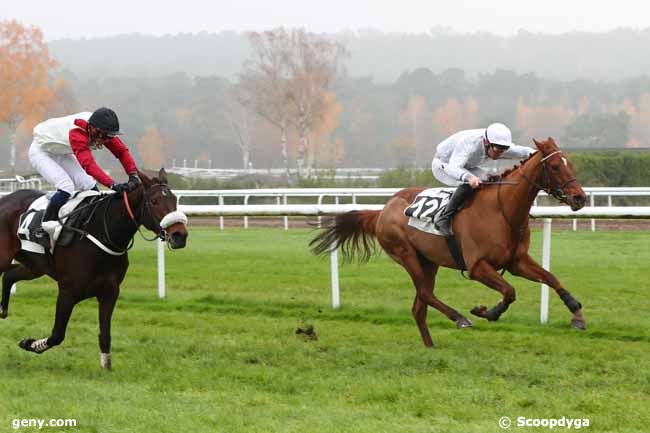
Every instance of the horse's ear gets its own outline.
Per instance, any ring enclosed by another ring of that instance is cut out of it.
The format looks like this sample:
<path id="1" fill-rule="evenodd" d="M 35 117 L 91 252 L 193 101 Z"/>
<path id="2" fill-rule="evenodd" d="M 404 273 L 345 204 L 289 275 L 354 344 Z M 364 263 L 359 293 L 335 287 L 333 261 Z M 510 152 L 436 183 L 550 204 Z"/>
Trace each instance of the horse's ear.
<path id="1" fill-rule="evenodd" d="M 540 149 L 541 149 L 541 144 L 543 143 L 541 143 L 534 138 L 533 137 L 533 141 L 537 148 Z"/>
<path id="2" fill-rule="evenodd" d="M 161 168 L 158 174 L 158 178 L 161 183 L 163 184 L 167 184 L 167 174 L 164 168 Z"/>
<path id="3" fill-rule="evenodd" d="M 138 175 L 143 183 L 143 184 L 147 189 L 151 184 L 151 179 L 143 172 L 138 169 L 137 171 Z"/>

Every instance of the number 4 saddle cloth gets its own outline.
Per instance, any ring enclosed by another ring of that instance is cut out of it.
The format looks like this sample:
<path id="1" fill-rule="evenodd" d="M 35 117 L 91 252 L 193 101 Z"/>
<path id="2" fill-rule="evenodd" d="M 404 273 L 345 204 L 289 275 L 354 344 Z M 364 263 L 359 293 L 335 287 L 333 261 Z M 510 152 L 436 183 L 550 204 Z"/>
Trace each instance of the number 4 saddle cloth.
<path id="1" fill-rule="evenodd" d="M 434 224 L 437 217 L 442 211 L 448 202 L 454 190 L 446 188 L 431 188 L 423 191 L 416 196 L 414 200 L 404 211 L 405 215 L 409 217 L 408 225 L 425 232 L 438 235 L 443 235 L 435 229 Z"/>

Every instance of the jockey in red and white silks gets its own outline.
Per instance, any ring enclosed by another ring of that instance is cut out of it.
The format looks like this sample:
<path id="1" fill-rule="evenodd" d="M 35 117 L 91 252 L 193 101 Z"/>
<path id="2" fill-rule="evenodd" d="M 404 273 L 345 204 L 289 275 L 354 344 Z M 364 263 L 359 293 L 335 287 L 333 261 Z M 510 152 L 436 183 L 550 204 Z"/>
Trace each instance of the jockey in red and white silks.
<path id="1" fill-rule="evenodd" d="M 29 150 L 29 158 L 32 165 L 43 177 L 46 181 L 54 186 L 57 191 L 51 198 L 43 219 L 43 230 L 51 236 L 60 225 L 57 220 L 58 211 L 76 189 L 83 190 L 96 189 L 96 181 L 118 192 L 124 191 L 139 183 L 136 165 L 125 144 L 116 136 L 122 134 L 119 129 L 119 121 L 114 111 L 107 108 L 101 108 L 93 112 L 83 112 L 59 118 L 52 118 L 36 125 L 33 131 L 33 141 Z M 129 183 L 117 183 L 98 166 L 91 151 L 106 147 L 121 163 L 129 177 Z M 39 234 L 44 238 L 42 230 Z"/>
<path id="2" fill-rule="evenodd" d="M 500 158 L 517 159 L 525 159 L 536 150 L 531 148 L 513 144 L 511 131 L 508 127 L 500 123 L 494 123 L 483 129 L 476 129 L 459 131 L 446 139 L 439 144 L 434 158 L 432 162 L 432 171 L 435 178 L 445 185 L 457 187 L 445 209 L 436 219 L 435 226 L 444 236 L 451 236 L 451 218 L 471 192 L 480 185 L 481 181 L 487 179 L 487 172 L 481 168 L 489 159 L 495 160 Z"/>

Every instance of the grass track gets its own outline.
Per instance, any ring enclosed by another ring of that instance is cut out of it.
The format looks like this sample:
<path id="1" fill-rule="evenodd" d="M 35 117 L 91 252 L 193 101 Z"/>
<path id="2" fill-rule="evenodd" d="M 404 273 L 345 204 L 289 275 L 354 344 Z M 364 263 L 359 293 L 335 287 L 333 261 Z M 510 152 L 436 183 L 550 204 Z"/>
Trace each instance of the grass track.
<path id="1" fill-rule="evenodd" d="M 474 328 L 461 331 L 434 309 L 427 318 L 437 348 L 425 350 L 410 312 L 414 291 L 406 273 L 382 254 L 363 266 L 347 265 L 341 268 L 341 310 L 330 310 L 329 261 L 312 257 L 306 248 L 312 232 L 298 229 L 226 229 L 192 229 L 187 250 L 167 253 L 167 300 L 156 299 L 155 246 L 138 241 L 130 256 L 131 264 L 113 320 L 113 373 L 99 371 L 96 302 L 89 299 L 75 308 L 64 344 L 40 356 L 21 351 L 16 344 L 22 337 L 44 337 L 52 327 L 56 286 L 48 279 L 19 284 L 19 293 L 12 300 L 9 319 L 0 322 L 0 432 L 13 431 L 11 421 L 17 418 L 75 418 L 77 428 L 42 430 L 60 432 L 497 432 L 501 416 L 539 418 L 589 418 L 591 432 L 647 432 L 650 422 L 650 302 L 650 234 L 645 232 L 554 232 L 551 269 L 584 306 L 588 329 L 584 334 L 568 328 L 570 315 L 557 296 L 551 294 L 550 324 L 539 325 L 539 285 L 509 276 L 517 289 L 517 301 L 496 324 L 474 319 Z M 462 312 L 478 304 L 494 305 L 499 294 L 443 268 L 438 274 L 437 295 Z M 319 341 L 306 341 L 293 331 L 304 324 L 314 324 Z M 540 233 L 534 233 L 533 256 L 540 255 Z M 547 431 L 512 427 L 508 431 Z"/>

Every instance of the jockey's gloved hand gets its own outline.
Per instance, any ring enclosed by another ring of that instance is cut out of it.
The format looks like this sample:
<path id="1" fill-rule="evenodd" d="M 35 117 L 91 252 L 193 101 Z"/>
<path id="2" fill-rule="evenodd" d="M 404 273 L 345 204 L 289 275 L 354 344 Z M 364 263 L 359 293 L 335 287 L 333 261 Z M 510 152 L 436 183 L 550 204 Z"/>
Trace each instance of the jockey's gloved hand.
<path id="1" fill-rule="evenodd" d="M 129 184 L 127 183 L 114 183 L 111 185 L 111 189 L 116 192 L 119 193 L 125 192 L 129 192 Z"/>
<path id="2" fill-rule="evenodd" d="M 130 173 L 129 175 L 129 179 L 127 183 L 129 187 L 129 191 L 132 191 L 136 189 L 141 184 L 141 180 L 137 174 L 138 173 Z"/>

